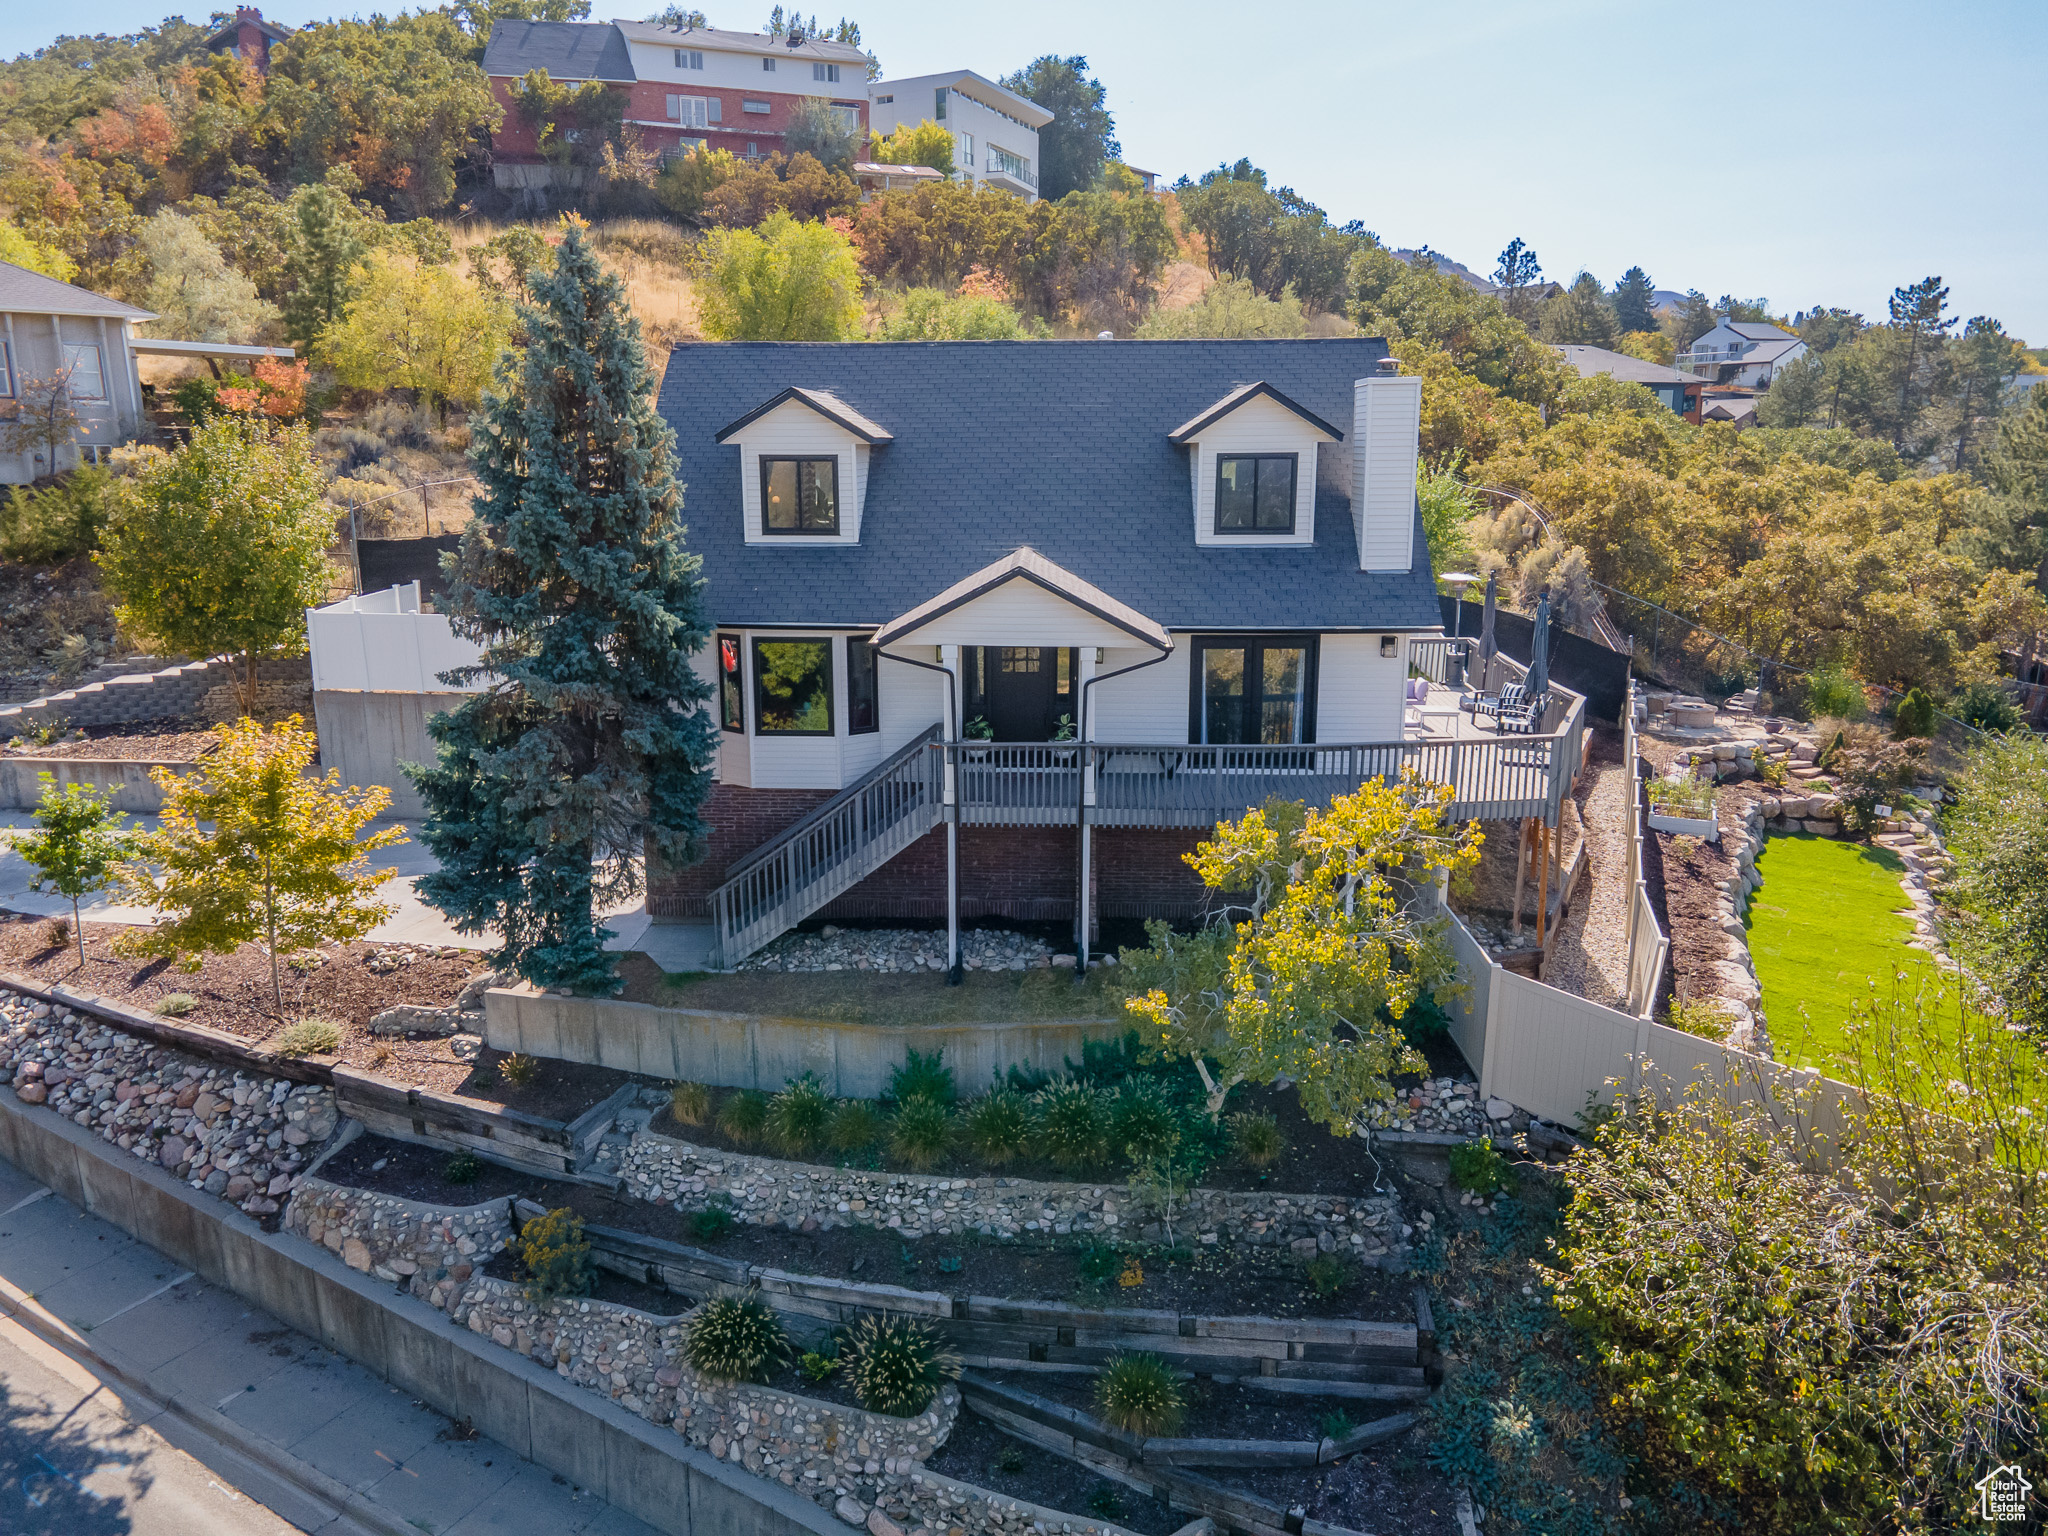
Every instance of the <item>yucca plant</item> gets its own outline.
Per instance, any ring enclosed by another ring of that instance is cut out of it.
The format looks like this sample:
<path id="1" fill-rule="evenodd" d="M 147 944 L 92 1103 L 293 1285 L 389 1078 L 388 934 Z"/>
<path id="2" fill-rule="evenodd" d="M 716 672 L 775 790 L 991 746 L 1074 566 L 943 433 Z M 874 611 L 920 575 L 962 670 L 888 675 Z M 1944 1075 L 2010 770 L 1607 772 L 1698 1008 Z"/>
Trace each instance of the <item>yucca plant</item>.
<path id="1" fill-rule="evenodd" d="M 1109 1148 L 1125 1154 L 1138 1164 L 1154 1157 L 1173 1145 L 1180 1130 L 1178 1114 L 1156 1081 L 1144 1075 L 1127 1078 L 1117 1089 L 1109 1103 Z"/>
<path id="2" fill-rule="evenodd" d="M 671 1085 L 671 1115 L 678 1125 L 697 1126 L 703 1123 L 709 1111 L 710 1095 L 708 1086 L 698 1082 L 684 1081 Z"/>
<path id="3" fill-rule="evenodd" d="M 1030 1103 L 1025 1096 L 1011 1090 L 998 1088 L 972 1101 L 962 1113 L 962 1134 L 967 1144 L 978 1159 L 991 1166 L 1001 1166 L 1022 1153 L 1029 1143 L 1031 1128 Z"/>
<path id="4" fill-rule="evenodd" d="M 773 1096 L 766 1106 L 765 1126 L 769 1140 L 785 1156 L 803 1156 L 821 1143 L 833 1114 L 833 1102 L 814 1073 L 805 1072 L 801 1076 L 787 1080 L 784 1089 Z"/>
<path id="5" fill-rule="evenodd" d="M 953 1129 L 949 1112 L 943 1104 L 922 1097 L 907 1099 L 901 1103 L 890 1125 L 889 1146 L 894 1156 L 916 1169 L 925 1170 L 935 1166 L 944 1156 L 950 1143 Z"/>
<path id="6" fill-rule="evenodd" d="M 1126 1432 L 1143 1437 L 1172 1436 L 1181 1426 L 1185 1413 L 1185 1397 L 1171 1369 L 1159 1355 L 1148 1352 L 1119 1352 L 1106 1363 L 1096 1381 L 1095 1398 L 1098 1409 L 1107 1421 Z"/>
<path id="7" fill-rule="evenodd" d="M 760 1140 L 766 1126 L 768 1102 L 767 1096 L 753 1090 L 744 1090 L 730 1096 L 720 1108 L 716 1120 L 718 1131 L 741 1146 L 752 1146 Z"/>
<path id="8" fill-rule="evenodd" d="M 827 1144 L 834 1151 L 845 1153 L 857 1152 L 871 1146 L 882 1137 L 885 1127 L 884 1119 L 873 1104 L 864 1100 L 845 1100 L 836 1106 L 827 1129 Z"/>
<path id="9" fill-rule="evenodd" d="M 1245 1112 L 1233 1115 L 1229 1120 L 1230 1145 L 1236 1158 L 1246 1166 L 1255 1169 L 1267 1168 L 1276 1162 L 1285 1150 L 1286 1141 L 1273 1114 Z"/>
<path id="10" fill-rule="evenodd" d="M 688 1320 L 684 1354 L 694 1368 L 716 1381 L 765 1381 L 773 1368 L 787 1361 L 791 1348 L 778 1317 L 752 1290 L 714 1297 L 700 1305 Z"/>
<path id="11" fill-rule="evenodd" d="M 1034 1135 L 1050 1160 L 1062 1170 L 1075 1171 L 1099 1164 L 1104 1155 L 1106 1126 L 1101 1094 L 1090 1087 L 1068 1080 L 1052 1083 L 1033 1096 Z"/>
<path id="12" fill-rule="evenodd" d="M 910 1319 L 869 1316 L 860 1321 L 840 1346 L 840 1359 L 862 1408 L 899 1417 L 913 1417 L 925 1411 L 946 1380 L 960 1375 L 961 1357 L 946 1348 L 929 1324 Z"/>

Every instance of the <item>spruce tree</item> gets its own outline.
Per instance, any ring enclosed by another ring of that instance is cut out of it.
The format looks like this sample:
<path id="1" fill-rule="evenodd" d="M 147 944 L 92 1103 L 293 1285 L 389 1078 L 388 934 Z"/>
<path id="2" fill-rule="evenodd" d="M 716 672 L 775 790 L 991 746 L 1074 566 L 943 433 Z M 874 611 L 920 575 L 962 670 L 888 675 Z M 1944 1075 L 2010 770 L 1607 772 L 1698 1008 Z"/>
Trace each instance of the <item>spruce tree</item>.
<path id="1" fill-rule="evenodd" d="M 1658 328 L 1654 305 L 1654 283 L 1639 265 L 1630 268 L 1618 282 L 1613 295 L 1613 306 L 1619 330 L 1624 334 L 1653 331 Z"/>
<path id="2" fill-rule="evenodd" d="M 680 491 L 672 475 L 673 434 L 653 410 L 639 324 L 628 315 L 620 282 L 600 268 L 580 226 L 567 229 L 553 266 L 532 274 L 533 306 L 520 309 L 527 350 L 501 366 L 500 385 L 472 419 L 471 463 L 483 488 L 451 569 L 448 609 L 455 632 L 484 646 L 481 664 L 443 675 L 446 682 L 486 687 L 431 723 L 440 762 L 412 772 L 429 810 L 421 835 L 442 866 L 417 888 L 466 934 L 496 928 L 505 942 L 493 960 L 540 986 L 604 994 L 618 989 L 597 911 L 643 890 L 638 855 L 681 864 L 701 853 L 700 807 L 708 790 L 715 735 L 704 705 L 711 692 L 689 663 L 709 638 L 700 607 L 700 559 L 684 552 Z"/>

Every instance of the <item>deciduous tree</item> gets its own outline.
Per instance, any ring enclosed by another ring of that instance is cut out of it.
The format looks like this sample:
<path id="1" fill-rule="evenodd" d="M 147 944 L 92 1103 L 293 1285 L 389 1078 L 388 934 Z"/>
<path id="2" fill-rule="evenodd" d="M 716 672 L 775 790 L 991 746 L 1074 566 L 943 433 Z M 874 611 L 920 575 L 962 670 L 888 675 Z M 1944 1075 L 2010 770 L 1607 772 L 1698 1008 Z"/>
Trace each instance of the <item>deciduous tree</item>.
<path id="1" fill-rule="evenodd" d="M 718 229 L 708 233 L 699 257 L 698 277 L 701 311 L 706 332 L 718 340 L 841 341 L 856 338 L 862 330 L 861 277 L 850 239 L 822 223 L 801 223 L 779 209 L 755 229 Z"/>
<path id="2" fill-rule="evenodd" d="M 926 118 L 915 125 L 901 123 L 891 135 L 875 137 L 870 158 L 878 163 L 928 166 L 951 179 L 956 167 L 954 136 L 944 126 Z"/>
<path id="3" fill-rule="evenodd" d="M 13 847 L 38 874 L 37 889 L 46 885 L 71 902 L 73 931 L 81 967 L 86 959 L 79 910 L 80 898 L 108 889 L 116 882 L 121 864 L 130 856 L 132 840 L 122 829 L 123 815 L 114 809 L 111 792 L 76 782 L 59 787 L 50 772 L 37 775 L 42 788 L 35 816 L 37 831 L 16 837 Z"/>
<path id="4" fill-rule="evenodd" d="M 447 267 L 427 266 L 389 250 L 376 250 L 362 266 L 344 315 L 321 333 L 318 350 L 344 384 L 363 389 L 407 388 L 414 391 L 423 405 L 437 406 L 445 418 L 449 401 L 473 405 L 488 384 L 498 358 L 510 342 L 512 314 L 505 302 Z"/>
<path id="5" fill-rule="evenodd" d="M 503 944 L 495 960 L 538 984 L 607 993 L 617 987 L 598 912 L 642 890 L 640 858 L 679 865 L 697 856 L 716 731 L 703 707 L 710 690 L 690 662 L 707 641 L 698 559 L 684 552 L 672 434 L 654 411 L 642 339 L 618 279 L 603 270 L 580 226 L 567 228 L 552 267 L 529 278 L 535 301 L 520 317 L 529 344 L 476 416 L 472 462 L 483 488 L 453 568 L 447 607 L 455 632 L 483 646 L 481 664 L 447 676 L 482 689 L 431 724 L 440 759 L 412 772 L 429 811 L 421 836 L 441 863 L 417 888 L 468 934 L 495 930 Z"/>
<path id="6" fill-rule="evenodd" d="M 143 228 L 140 243 L 151 273 L 143 303 L 158 316 L 149 326 L 153 333 L 180 339 L 214 342 L 253 343 L 272 338 L 281 319 L 277 308 L 260 297 L 253 281 L 229 266 L 220 251 L 193 220 L 167 208 L 156 213 Z"/>

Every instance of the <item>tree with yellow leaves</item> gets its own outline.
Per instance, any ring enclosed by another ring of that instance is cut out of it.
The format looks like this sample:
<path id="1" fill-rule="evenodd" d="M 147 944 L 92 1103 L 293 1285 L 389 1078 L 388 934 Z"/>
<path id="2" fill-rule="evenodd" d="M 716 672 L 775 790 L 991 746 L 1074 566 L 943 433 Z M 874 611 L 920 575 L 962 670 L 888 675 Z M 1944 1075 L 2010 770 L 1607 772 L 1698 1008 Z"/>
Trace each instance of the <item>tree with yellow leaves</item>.
<path id="1" fill-rule="evenodd" d="M 1322 810 L 1276 800 L 1218 828 L 1186 858 L 1212 892 L 1241 893 L 1246 903 L 1194 936 L 1175 934 L 1164 922 L 1148 924 L 1149 947 L 1121 955 L 1136 993 L 1125 1002 L 1148 1048 L 1164 1056 L 1189 1058 L 1204 1082 L 1212 1115 L 1237 1084 L 1296 1080 L 1304 1113 L 1343 1134 L 1367 1105 L 1391 1098 L 1390 1073 L 1425 1070 L 1422 1059 L 1400 1032 L 1399 1021 L 1424 993 L 1440 998 L 1457 988 L 1457 973 L 1442 919 L 1430 919 L 1403 893 L 1476 864 L 1482 837 L 1476 824 L 1450 825 L 1445 816 L 1454 791 L 1405 774 L 1398 784 L 1368 783 Z"/>
<path id="2" fill-rule="evenodd" d="M 498 357 L 511 344 L 512 307 L 448 267 L 427 265 L 393 250 L 377 250 L 360 267 L 354 293 L 343 316 L 323 330 L 316 345 L 319 357 L 334 368 L 337 378 L 349 387 L 372 390 L 400 387 L 412 389 L 423 405 L 438 406 L 444 419 L 449 401 L 473 406 L 491 380 Z"/>
<path id="3" fill-rule="evenodd" d="M 359 939 L 396 909 L 373 898 L 385 875 L 369 866 L 369 854 L 407 841 L 398 827 L 360 835 L 389 803 L 387 788 L 343 788 L 337 769 L 317 778 L 307 776 L 318 746 L 314 736 L 295 715 L 270 730 L 248 718 L 214 728 L 216 745 L 193 774 L 181 776 L 161 767 L 152 773 L 164 796 L 160 827 L 135 838 L 140 860 L 123 868 L 132 894 L 170 914 L 156 925 L 125 936 L 122 947 L 130 953 L 171 956 L 231 952 L 246 942 L 262 942 L 268 949 L 275 1007 L 284 1013 L 278 955 L 321 944 Z"/>

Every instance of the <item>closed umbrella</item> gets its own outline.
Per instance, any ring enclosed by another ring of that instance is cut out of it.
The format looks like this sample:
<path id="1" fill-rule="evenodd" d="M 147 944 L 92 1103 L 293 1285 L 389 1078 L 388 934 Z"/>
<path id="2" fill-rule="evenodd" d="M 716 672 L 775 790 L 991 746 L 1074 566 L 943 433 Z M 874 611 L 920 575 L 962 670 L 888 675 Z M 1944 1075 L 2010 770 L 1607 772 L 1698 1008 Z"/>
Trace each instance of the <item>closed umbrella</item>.
<path id="1" fill-rule="evenodd" d="M 1492 665 L 1498 654 L 1496 623 L 1498 571 L 1488 574 L 1485 592 L 1483 614 L 1477 649 L 1476 686 L 1483 691 L 1490 685 Z"/>
<path id="2" fill-rule="evenodd" d="M 1532 699 L 1547 692 L 1549 681 L 1548 642 L 1551 607 L 1547 591 L 1540 600 L 1534 618 L 1534 627 L 1531 644 L 1531 657 L 1525 681 L 1527 693 Z"/>

